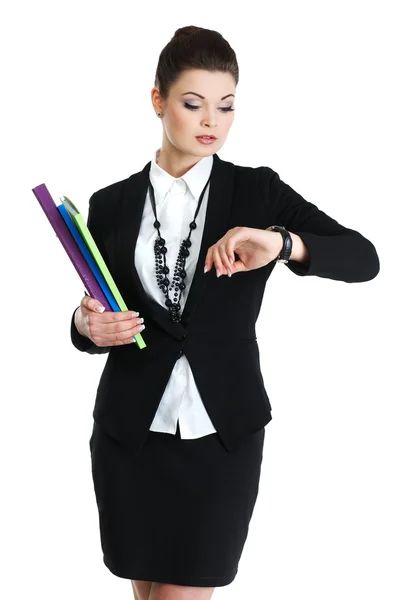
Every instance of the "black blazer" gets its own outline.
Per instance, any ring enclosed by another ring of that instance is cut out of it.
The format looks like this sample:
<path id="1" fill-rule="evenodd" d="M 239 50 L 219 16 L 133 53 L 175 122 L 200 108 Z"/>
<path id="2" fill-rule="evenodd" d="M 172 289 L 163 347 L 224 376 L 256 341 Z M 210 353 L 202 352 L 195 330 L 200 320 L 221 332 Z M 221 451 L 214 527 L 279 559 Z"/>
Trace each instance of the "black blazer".
<path id="1" fill-rule="evenodd" d="M 134 265 L 134 253 L 147 191 L 150 162 L 140 172 L 95 192 L 89 200 L 88 226 L 111 273 L 129 309 L 139 311 L 146 325 L 142 335 L 148 347 L 141 350 L 134 344 L 104 348 L 98 347 L 76 330 L 73 315 L 71 322 L 71 339 L 77 349 L 93 354 L 109 352 L 99 383 L 92 417 L 114 437 L 136 454 L 141 449 L 176 361 L 184 353 L 188 360 L 205 407 L 227 451 L 235 449 L 246 436 L 260 429 L 271 420 L 271 407 L 261 372 L 255 326 L 261 306 L 266 283 L 276 263 L 254 270 L 216 278 L 215 268 L 204 275 L 205 257 L 209 247 L 215 243 L 232 227 L 241 226 L 264 229 L 270 225 L 278 224 L 299 235 L 310 249 L 310 261 L 307 265 L 290 260 L 286 266 L 297 275 L 322 277 L 351 283 L 371 280 L 379 273 L 380 265 L 375 246 L 359 232 L 345 227 L 306 200 L 280 179 L 278 174 L 270 168 L 239 166 L 221 159 L 214 154 L 204 232 L 195 273 L 180 323 L 173 323 L 166 308 L 147 296 Z"/>

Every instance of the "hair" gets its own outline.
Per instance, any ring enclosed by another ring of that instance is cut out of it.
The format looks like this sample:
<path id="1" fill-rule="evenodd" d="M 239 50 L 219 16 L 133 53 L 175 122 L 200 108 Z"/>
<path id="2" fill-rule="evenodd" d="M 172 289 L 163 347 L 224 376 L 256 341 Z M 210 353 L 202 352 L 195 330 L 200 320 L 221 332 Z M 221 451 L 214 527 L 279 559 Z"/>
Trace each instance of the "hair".
<path id="1" fill-rule="evenodd" d="M 231 72 L 237 86 L 239 79 L 239 70 L 235 52 L 219 32 L 212 30 L 194 26 L 186 26 L 176 30 L 174 35 L 160 53 L 154 84 L 159 90 L 161 96 L 165 101 L 168 97 L 171 85 L 176 81 L 183 72 L 190 69 L 201 69 L 209 71 Z"/>

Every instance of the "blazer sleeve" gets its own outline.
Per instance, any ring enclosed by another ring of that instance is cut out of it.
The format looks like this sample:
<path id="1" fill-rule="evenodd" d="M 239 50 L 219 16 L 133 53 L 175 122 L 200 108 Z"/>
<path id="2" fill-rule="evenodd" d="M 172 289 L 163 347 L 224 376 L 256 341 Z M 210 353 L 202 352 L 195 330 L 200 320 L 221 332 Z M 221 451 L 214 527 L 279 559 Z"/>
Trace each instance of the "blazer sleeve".
<path id="1" fill-rule="evenodd" d="M 103 354 L 110 351 L 111 347 L 100 347 L 93 343 L 92 340 L 80 334 L 76 327 L 74 319 L 76 310 L 80 307 L 74 309 L 71 320 L 70 331 L 71 341 L 76 348 L 82 352 L 86 352 L 89 354 Z M 105 258 L 106 251 L 101 239 L 99 223 L 100 221 L 98 215 L 96 215 L 95 202 L 96 192 L 89 198 L 89 208 L 87 224 L 88 228 L 90 231 L 103 258 Z M 88 295 L 85 290 L 83 294 Z"/>
<path id="2" fill-rule="evenodd" d="M 319 277 L 342 281 L 349 283 L 367 281 L 376 277 L 380 269 L 379 258 L 374 244 L 357 231 L 344 226 L 321 210 L 314 204 L 307 201 L 280 178 L 278 174 L 268 167 L 264 167 L 264 174 L 265 178 L 263 188 L 268 193 L 266 198 L 268 213 L 274 221 L 270 225 L 282 225 L 289 231 L 300 236 L 309 249 L 310 258 L 307 264 L 289 260 L 285 265 L 298 276 L 314 275 Z"/>

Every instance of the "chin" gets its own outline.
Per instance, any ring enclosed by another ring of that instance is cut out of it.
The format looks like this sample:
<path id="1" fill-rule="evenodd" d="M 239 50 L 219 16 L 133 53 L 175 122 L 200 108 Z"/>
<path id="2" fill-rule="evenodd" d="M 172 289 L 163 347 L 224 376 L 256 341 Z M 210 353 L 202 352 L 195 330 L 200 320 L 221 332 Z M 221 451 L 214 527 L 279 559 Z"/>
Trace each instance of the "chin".
<path id="1" fill-rule="evenodd" d="M 196 153 L 197 153 L 202 156 L 206 156 L 214 154 L 221 148 L 223 144 L 221 143 L 219 139 L 217 139 L 213 144 L 209 145 L 204 145 L 200 144 L 195 139 L 195 144 L 199 146 L 200 146 L 200 148 L 196 148 Z"/>
<path id="2" fill-rule="evenodd" d="M 194 143 L 189 146 L 187 145 L 177 146 L 182 153 L 196 157 L 200 159 L 214 154 L 219 151 L 222 146 L 218 138 L 213 144 L 209 145 L 203 145 L 194 140 Z"/>
<path id="3" fill-rule="evenodd" d="M 195 150 L 191 149 L 191 150 L 188 149 L 186 153 L 199 158 L 203 158 L 214 154 L 216 151 L 214 148 L 206 147 L 202 148 L 196 148 Z"/>

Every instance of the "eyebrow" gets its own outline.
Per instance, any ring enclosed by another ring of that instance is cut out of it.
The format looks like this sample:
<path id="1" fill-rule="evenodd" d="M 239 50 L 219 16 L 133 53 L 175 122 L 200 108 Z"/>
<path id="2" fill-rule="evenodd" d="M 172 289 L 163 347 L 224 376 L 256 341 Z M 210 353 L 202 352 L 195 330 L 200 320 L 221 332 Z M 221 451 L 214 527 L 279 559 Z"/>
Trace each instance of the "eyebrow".
<path id="1" fill-rule="evenodd" d="M 182 95 L 182 96 L 188 94 L 192 94 L 197 96 L 202 99 L 205 99 L 205 97 L 201 95 L 194 92 L 187 92 L 183 94 Z M 220 99 L 223 100 L 231 96 L 235 97 L 235 95 L 233 94 L 229 94 L 225 96 Z"/>

